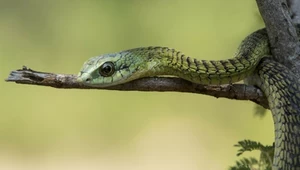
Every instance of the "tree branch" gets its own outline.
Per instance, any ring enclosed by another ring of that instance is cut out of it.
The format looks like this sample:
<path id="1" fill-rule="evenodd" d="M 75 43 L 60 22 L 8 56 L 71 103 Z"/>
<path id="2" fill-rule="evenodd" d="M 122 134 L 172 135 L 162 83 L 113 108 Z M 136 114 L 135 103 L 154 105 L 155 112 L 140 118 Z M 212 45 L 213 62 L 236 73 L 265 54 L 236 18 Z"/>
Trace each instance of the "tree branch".
<path id="1" fill-rule="evenodd" d="M 58 74 L 34 71 L 25 67 L 23 69 L 12 71 L 10 75 L 6 81 L 19 83 L 22 84 L 26 84 L 48 86 L 59 88 L 91 89 L 121 90 L 122 91 L 153 91 L 182 92 L 202 94 L 218 97 L 241 100 L 250 100 L 266 108 L 269 108 L 267 100 L 261 91 L 257 87 L 241 84 L 237 84 L 217 86 L 206 86 L 192 83 L 188 81 L 178 78 L 163 77 L 145 78 L 133 81 L 125 84 L 104 88 L 84 86 L 76 81 L 76 76 L 74 75 Z M 295 28 L 293 27 L 285 0 L 257 0 L 258 6 L 266 24 L 273 54 L 277 60 L 292 69 L 300 78 L 300 69 L 296 69 L 300 67 L 300 53 L 297 35 Z"/>
<path id="2" fill-rule="evenodd" d="M 300 47 L 296 30 L 292 22 L 290 15 L 288 6 L 285 0 L 256 0 L 261 14 L 264 20 L 268 34 L 271 46 L 272 52 L 273 57 L 279 62 L 283 64 L 289 68 L 300 78 Z M 300 4 L 298 3 L 291 4 L 290 5 Z M 295 7 L 290 6 L 293 8 Z M 299 9 L 296 10 L 299 11 Z"/>
<path id="3" fill-rule="evenodd" d="M 242 84 L 236 84 L 216 86 L 206 86 L 198 84 L 192 83 L 188 81 L 178 78 L 164 77 L 144 78 L 123 84 L 109 87 L 92 87 L 86 86 L 76 81 L 77 76 L 68 74 L 57 74 L 44 72 L 40 72 L 32 70 L 24 66 L 23 69 L 12 71 L 6 81 L 11 82 L 15 82 L 21 84 L 48 86 L 56 88 L 73 89 L 102 89 L 109 90 L 132 91 L 149 91 L 172 92 L 181 92 L 203 94 L 213 96 L 219 98 L 219 97 L 231 99 L 242 100 L 249 100 L 254 102 L 268 109 L 269 108 L 267 100 L 261 90 L 253 86 L 246 85 Z"/>

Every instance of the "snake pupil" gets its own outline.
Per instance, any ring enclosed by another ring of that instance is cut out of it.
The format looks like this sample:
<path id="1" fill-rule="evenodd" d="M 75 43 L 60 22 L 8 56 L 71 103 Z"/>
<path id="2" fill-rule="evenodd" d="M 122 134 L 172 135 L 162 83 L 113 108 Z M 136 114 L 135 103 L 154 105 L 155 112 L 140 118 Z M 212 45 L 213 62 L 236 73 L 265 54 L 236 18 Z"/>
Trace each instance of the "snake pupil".
<path id="1" fill-rule="evenodd" d="M 99 71 L 100 75 L 104 76 L 105 77 L 112 76 L 110 75 L 114 74 L 114 64 L 111 62 L 106 62 L 100 66 Z"/>

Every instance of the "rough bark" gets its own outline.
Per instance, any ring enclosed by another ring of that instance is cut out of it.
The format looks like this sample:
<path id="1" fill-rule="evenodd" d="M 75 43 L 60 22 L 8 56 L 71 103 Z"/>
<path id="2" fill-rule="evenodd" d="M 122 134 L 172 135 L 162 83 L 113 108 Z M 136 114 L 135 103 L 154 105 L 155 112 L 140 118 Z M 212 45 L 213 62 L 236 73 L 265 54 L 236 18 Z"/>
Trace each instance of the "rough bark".
<path id="1" fill-rule="evenodd" d="M 300 24 L 300 1 L 298 0 L 287 0 L 287 3 L 290 9 L 291 14 L 292 22 L 296 24 Z"/>
<path id="2" fill-rule="evenodd" d="M 291 14 L 286 1 L 284 0 L 256 0 L 259 9 L 262 17 L 265 23 L 269 38 L 274 59 L 283 64 L 289 68 L 294 72 L 296 76 L 300 78 L 300 47 L 296 30 L 293 23 L 291 18 Z M 299 2 L 295 3 L 297 1 L 290 1 L 289 5 L 291 9 L 294 9 L 295 14 L 299 12 L 299 9 L 293 5 L 299 5 Z"/>

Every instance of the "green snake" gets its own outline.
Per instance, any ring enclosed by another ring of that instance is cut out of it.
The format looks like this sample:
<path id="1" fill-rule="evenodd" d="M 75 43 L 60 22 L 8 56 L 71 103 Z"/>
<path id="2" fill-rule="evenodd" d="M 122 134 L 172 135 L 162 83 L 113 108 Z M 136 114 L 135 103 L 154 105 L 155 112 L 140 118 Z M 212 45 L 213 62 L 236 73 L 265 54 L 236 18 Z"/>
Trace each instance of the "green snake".
<path id="1" fill-rule="evenodd" d="M 261 29 L 246 37 L 239 46 L 233 58 L 225 60 L 212 61 L 210 60 L 199 60 L 185 55 L 179 51 L 166 47 L 147 47 L 131 49 L 115 53 L 107 54 L 91 58 L 85 62 L 78 76 L 78 81 L 88 86 L 101 87 L 111 86 L 121 84 L 144 77 L 148 77 L 164 75 L 176 76 L 195 83 L 210 85 L 230 84 L 242 80 L 246 79 L 248 83 L 258 86 L 263 91 L 267 98 L 273 115 L 275 134 L 275 150 L 273 162 L 273 169 L 300 169 L 300 82 L 288 68 L 269 57 L 270 53 L 270 46 L 266 30 Z"/>

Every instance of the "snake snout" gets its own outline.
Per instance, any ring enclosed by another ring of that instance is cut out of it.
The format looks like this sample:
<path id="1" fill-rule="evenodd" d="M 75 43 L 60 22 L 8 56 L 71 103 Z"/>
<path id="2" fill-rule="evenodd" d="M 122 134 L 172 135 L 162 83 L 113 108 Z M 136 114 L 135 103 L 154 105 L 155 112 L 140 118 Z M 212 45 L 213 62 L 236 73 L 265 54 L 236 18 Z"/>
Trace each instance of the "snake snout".
<path id="1" fill-rule="evenodd" d="M 77 79 L 78 82 L 85 83 L 90 83 L 92 79 L 91 75 L 86 73 L 82 73 Z"/>

